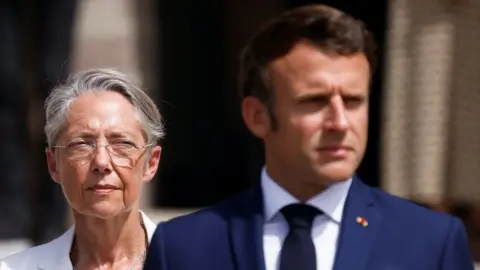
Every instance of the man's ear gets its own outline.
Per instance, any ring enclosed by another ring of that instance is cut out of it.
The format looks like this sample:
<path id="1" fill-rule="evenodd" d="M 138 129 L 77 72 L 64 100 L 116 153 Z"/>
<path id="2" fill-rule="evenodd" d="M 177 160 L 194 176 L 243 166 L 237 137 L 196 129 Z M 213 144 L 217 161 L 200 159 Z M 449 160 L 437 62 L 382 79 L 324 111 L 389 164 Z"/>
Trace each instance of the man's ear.
<path id="1" fill-rule="evenodd" d="M 49 173 L 51 177 L 54 181 L 58 183 L 60 182 L 58 173 L 57 168 L 57 161 L 54 148 L 46 147 L 45 152 L 47 161 L 47 165 Z"/>
<path id="2" fill-rule="evenodd" d="M 161 156 L 161 152 L 162 150 L 161 146 L 157 145 L 151 149 L 150 154 L 148 158 L 148 160 L 146 164 L 146 168 L 143 176 L 143 180 L 145 183 L 151 181 L 153 178 L 158 168 Z"/>
<path id="3" fill-rule="evenodd" d="M 270 119 L 266 105 L 257 98 L 252 96 L 248 96 L 243 99 L 242 104 L 242 117 L 246 125 L 251 132 L 257 137 L 261 139 L 265 138 L 270 130 L 271 126 Z"/>

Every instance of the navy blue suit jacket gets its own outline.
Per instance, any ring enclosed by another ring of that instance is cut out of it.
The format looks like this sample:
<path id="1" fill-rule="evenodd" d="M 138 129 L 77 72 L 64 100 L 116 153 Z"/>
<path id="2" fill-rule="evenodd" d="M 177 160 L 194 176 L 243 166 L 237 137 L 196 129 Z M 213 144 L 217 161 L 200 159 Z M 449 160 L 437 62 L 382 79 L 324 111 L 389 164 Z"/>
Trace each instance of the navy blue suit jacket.
<path id="1" fill-rule="evenodd" d="M 464 227 L 459 219 L 426 208 L 388 194 L 378 189 L 365 185 L 359 178 L 355 177 L 348 195 L 344 211 L 335 259 L 334 270 L 474 270 L 473 264 Z M 259 186 L 246 193 L 240 194 L 215 206 L 159 224 L 150 245 L 144 269 L 149 270 L 265 270 L 262 237 L 264 219 L 262 193 Z M 356 220 L 357 216 L 365 218 L 368 222 L 368 226 L 361 226 Z"/>

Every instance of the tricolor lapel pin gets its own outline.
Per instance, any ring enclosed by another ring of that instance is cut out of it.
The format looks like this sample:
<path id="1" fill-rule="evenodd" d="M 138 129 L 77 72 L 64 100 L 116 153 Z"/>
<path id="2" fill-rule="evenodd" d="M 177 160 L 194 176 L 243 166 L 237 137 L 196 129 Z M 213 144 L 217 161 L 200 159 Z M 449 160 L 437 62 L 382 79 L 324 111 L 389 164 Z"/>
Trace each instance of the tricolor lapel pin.
<path id="1" fill-rule="evenodd" d="M 364 227 L 368 226 L 368 223 L 366 219 L 362 217 L 358 217 L 355 219 L 357 220 L 355 221 Z"/>

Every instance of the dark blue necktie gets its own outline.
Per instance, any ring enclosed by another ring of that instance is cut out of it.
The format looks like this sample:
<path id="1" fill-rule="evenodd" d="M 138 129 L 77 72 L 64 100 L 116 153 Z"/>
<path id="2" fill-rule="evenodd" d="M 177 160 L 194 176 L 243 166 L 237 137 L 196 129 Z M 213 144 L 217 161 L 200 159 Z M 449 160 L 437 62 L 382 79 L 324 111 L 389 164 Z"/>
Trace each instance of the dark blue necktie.
<path id="1" fill-rule="evenodd" d="M 311 206 L 304 204 L 294 204 L 284 207 L 281 211 L 288 223 L 290 228 L 281 250 L 280 259 L 280 266 L 279 270 L 316 270 L 316 256 L 315 247 L 311 235 L 312 224 L 315 217 L 321 213 L 319 210 Z"/>

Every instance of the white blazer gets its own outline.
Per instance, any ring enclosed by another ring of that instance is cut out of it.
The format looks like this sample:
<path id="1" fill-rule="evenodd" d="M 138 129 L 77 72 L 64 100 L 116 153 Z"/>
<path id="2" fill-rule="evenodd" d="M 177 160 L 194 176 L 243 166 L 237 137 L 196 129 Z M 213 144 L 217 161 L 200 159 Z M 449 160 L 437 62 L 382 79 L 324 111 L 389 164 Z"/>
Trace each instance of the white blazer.
<path id="1" fill-rule="evenodd" d="M 70 252 L 74 236 L 74 227 L 70 227 L 64 234 L 48 243 L 30 248 L 10 256 L 0 261 L 0 270 L 74 270 L 70 260 Z M 148 238 L 149 244 L 156 228 L 156 224 L 151 220 L 140 210 Z"/>

